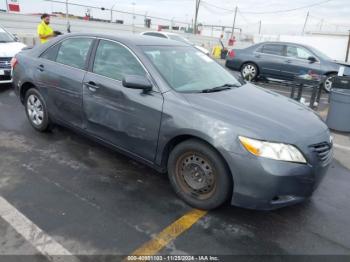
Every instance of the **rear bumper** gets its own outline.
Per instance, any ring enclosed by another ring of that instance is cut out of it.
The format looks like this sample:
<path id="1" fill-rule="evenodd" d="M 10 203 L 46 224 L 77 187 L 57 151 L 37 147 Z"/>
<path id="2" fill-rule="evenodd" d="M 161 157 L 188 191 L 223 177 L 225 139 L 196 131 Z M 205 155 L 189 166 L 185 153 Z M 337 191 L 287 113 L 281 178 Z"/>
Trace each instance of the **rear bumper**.
<path id="1" fill-rule="evenodd" d="M 301 164 L 278 161 L 260 158 L 250 155 L 242 155 L 232 154 L 231 159 L 233 160 L 229 165 L 234 177 L 234 185 L 233 196 L 231 201 L 232 205 L 251 209 L 266 210 L 271 210 L 295 204 L 303 201 L 311 196 L 323 179 L 327 172 L 329 164 L 325 166 L 319 165 Z"/>
<path id="2" fill-rule="evenodd" d="M 231 69 L 235 70 L 240 71 L 242 63 L 240 60 L 236 59 L 227 59 L 225 63 L 225 66 Z"/>

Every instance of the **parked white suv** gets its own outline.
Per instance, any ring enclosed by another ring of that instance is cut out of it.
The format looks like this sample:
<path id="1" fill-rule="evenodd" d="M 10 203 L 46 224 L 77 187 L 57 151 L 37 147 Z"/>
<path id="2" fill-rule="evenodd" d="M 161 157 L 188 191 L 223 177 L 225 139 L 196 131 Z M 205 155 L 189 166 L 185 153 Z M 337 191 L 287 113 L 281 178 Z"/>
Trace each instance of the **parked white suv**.
<path id="1" fill-rule="evenodd" d="M 197 49 L 206 54 L 206 55 L 210 55 L 210 52 L 205 48 L 201 46 L 196 45 L 188 40 L 188 39 L 182 36 L 175 33 L 165 32 L 150 31 L 148 32 L 142 32 L 141 35 L 152 36 L 156 37 L 165 38 L 182 42 L 186 43 L 193 46 Z"/>
<path id="2" fill-rule="evenodd" d="M 18 42 L 17 38 L 11 34 L 2 27 L 0 25 L 0 84 L 6 83 L 10 83 L 12 82 L 11 71 L 11 59 L 26 46 L 22 43 Z"/>

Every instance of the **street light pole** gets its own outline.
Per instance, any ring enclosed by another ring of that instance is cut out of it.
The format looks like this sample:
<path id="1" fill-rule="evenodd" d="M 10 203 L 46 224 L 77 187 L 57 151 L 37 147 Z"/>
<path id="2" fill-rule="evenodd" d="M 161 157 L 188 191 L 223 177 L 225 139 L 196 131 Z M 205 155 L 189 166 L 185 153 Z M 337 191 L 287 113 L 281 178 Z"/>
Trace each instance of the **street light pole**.
<path id="1" fill-rule="evenodd" d="M 5 0 L 6 5 L 6 9 L 8 13 L 9 12 L 8 1 L 9 0 Z"/>

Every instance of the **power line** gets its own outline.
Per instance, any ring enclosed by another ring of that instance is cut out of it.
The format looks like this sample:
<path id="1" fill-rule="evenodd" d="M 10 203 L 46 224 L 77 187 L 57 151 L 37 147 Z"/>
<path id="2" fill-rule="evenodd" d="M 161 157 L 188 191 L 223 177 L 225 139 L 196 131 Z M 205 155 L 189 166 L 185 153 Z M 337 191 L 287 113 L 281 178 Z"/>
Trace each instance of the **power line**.
<path id="1" fill-rule="evenodd" d="M 248 11 L 241 11 L 241 13 L 248 14 L 275 14 L 280 13 L 291 12 L 295 11 L 309 8 L 321 5 L 335 0 L 324 0 L 322 1 L 311 4 L 298 7 L 294 8 L 277 10 L 271 11 L 254 12 Z M 204 1 L 202 1 L 208 5 L 213 7 L 219 9 L 231 12 L 232 14 L 234 11 L 235 10 L 224 8 Z"/>
<path id="2" fill-rule="evenodd" d="M 298 7 L 297 8 L 285 9 L 272 11 L 258 12 L 251 12 L 249 11 L 243 13 L 250 14 L 273 14 L 282 13 L 291 12 L 295 11 L 309 8 L 321 5 L 335 0 L 326 0 L 324 1 L 323 1 L 307 5 Z"/>

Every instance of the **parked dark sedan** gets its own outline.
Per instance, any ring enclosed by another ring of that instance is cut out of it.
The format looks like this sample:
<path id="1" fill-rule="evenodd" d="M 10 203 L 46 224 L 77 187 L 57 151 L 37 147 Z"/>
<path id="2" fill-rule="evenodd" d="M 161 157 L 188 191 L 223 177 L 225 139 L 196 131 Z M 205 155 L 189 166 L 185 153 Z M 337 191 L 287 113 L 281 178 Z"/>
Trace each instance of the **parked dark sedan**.
<path id="1" fill-rule="evenodd" d="M 338 72 L 340 66 L 345 66 L 347 70 L 346 74 L 350 74 L 350 65 L 333 60 L 318 50 L 308 46 L 293 43 L 275 42 L 263 42 L 244 49 L 236 49 L 231 51 L 227 57 L 226 66 L 230 68 L 241 72 L 243 77 L 247 78 L 249 76 L 253 79 L 259 76 L 284 80 L 293 80 L 296 75 L 300 75 L 307 74 L 310 70 L 314 73 L 327 76 L 327 78 L 324 84 L 324 89 L 329 92 L 332 87 L 332 79 Z"/>
<path id="2" fill-rule="evenodd" d="M 145 36 L 126 36 L 114 37 L 102 35 L 70 34 L 56 39 L 30 50 L 23 51 L 15 57 L 13 72 L 15 90 L 24 106 L 29 122 L 37 131 L 47 131 L 54 123 L 69 127 L 151 166 L 161 172 L 167 173 L 175 192 L 190 205 L 203 209 L 216 208 L 229 199 L 233 205 L 259 209 L 271 209 L 296 203 L 310 197 L 324 176 L 332 159 L 332 144 L 328 128 L 313 111 L 294 101 L 250 84 L 242 84 L 229 72 L 213 60 L 193 47 L 180 42 Z"/>

